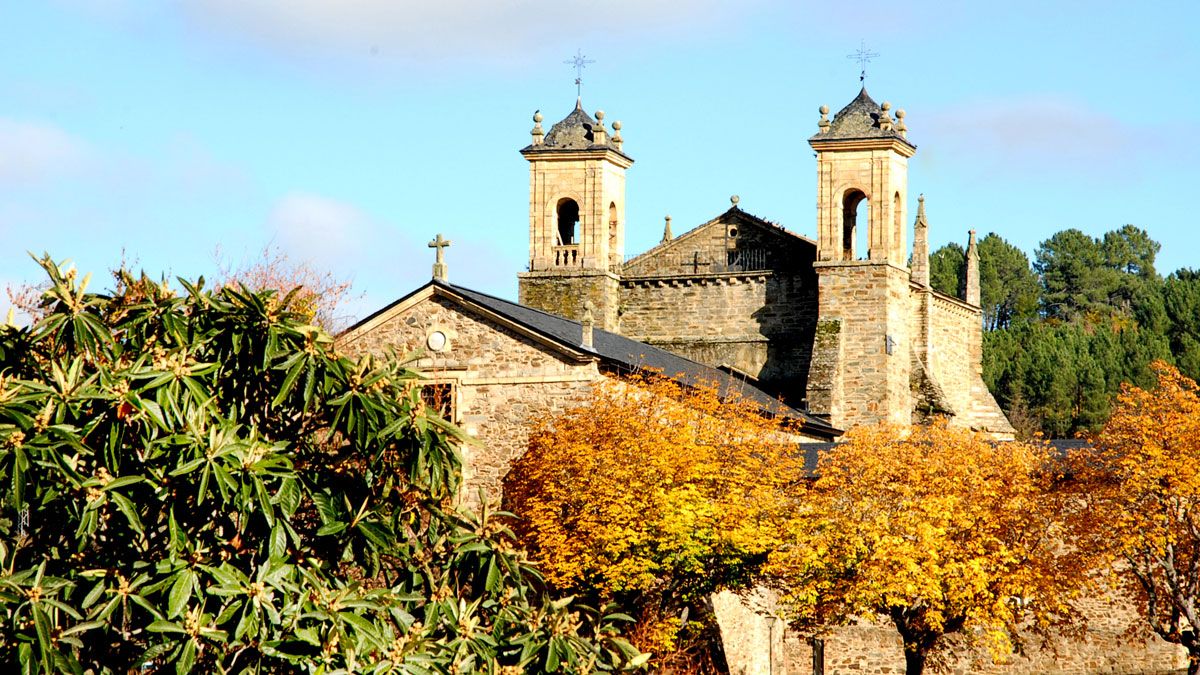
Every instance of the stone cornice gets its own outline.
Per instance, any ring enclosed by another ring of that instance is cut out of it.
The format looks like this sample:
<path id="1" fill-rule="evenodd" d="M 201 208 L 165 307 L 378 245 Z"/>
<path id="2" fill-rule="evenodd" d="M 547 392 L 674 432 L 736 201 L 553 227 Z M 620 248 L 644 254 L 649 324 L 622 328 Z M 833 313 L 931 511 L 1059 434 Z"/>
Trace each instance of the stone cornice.
<path id="1" fill-rule="evenodd" d="M 541 160 L 570 160 L 574 159 L 583 160 L 606 160 L 624 169 L 628 168 L 634 163 L 633 159 L 620 152 L 607 148 L 602 147 L 591 149 L 536 149 L 544 146 L 535 146 L 531 148 L 526 148 L 520 152 L 528 161 L 533 162 Z"/>
<path id="2" fill-rule="evenodd" d="M 822 268 L 852 267 L 883 266 L 888 267 L 905 274 L 912 274 L 908 268 L 898 266 L 888 261 L 874 260 L 867 259 L 868 260 L 835 261 L 815 261 L 813 264 L 814 269 L 819 273 Z"/>
<path id="3" fill-rule="evenodd" d="M 754 282 L 765 283 L 768 278 L 775 276 L 775 272 L 768 270 L 721 273 L 711 274 L 684 275 L 674 274 L 627 276 L 620 278 L 621 285 L 660 286 L 679 286 L 730 284 L 746 282 Z"/>
<path id="4" fill-rule="evenodd" d="M 890 150 L 907 158 L 912 157 L 916 151 L 917 147 L 898 138 L 890 137 L 888 138 L 862 139 L 813 139 L 808 142 L 817 152 L 832 151 L 877 150 Z"/>

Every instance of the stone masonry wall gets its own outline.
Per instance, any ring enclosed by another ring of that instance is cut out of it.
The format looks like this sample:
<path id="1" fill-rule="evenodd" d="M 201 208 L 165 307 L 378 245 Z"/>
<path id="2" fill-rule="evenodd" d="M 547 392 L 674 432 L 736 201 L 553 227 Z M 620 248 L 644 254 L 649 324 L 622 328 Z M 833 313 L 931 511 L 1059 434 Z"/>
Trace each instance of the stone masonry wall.
<path id="1" fill-rule="evenodd" d="M 558 270 L 547 272 L 527 272 L 518 275 L 519 283 L 518 300 L 520 304 L 576 321 L 581 321 L 586 303 L 590 300 L 595 308 L 594 317 L 596 327 L 615 332 L 618 322 L 619 300 L 618 277 L 610 272 L 580 269 L 576 270 Z"/>
<path id="2" fill-rule="evenodd" d="M 1048 649 L 1040 646 L 1038 638 L 1029 635 L 1024 653 L 1013 655 L 1006 663 L 996 664 L 983 648 L 968 649 L 960 640 L 951 653 L 946 672 L 956 675 L 973 674 L 990 675 L 1161 675 L 1180 672 L 1186 665 L 1186 650 L 1155 637 L 1146 640 L 1128 637 L 1126 631 L 1137 615 L 1127 600 L 1111 597 L 1085 600 L 1081 605 L 1089 625 L 1083 639 L 1065 638 L 1054 640 Z M 838 628 L 824 637 L 824 671 L 826 675 L 902 675 L 905 671 L 901 639 L 891 624 L 882 620 L 876 623 L 866 622 Z M 813 673 L 812 650 L 809 641 L 788 630 L 783 640 L 787 675 L 806 675 Z"/>
<path id="3" fill-rule="evenodd" d="M 620 333 L 712 366 L 727 364 L 759 378 L 765 386 L 778 390 L 795 404 L 804 396 L 816 319 L 816 295 L 813 280 L 797 275 L 785 276 L 763 272 L 698 276 L 627 278 L 621 284 Z"/>
<path id="4" fill-rule="evenodd" d="M 530 427 L 539 419 L 577 404 L 592 382 L 602 377 L 594 362 L 573 362 L 509 329 L 484 318 L 461 310 L 458 306 L 438 298 L 432 298 L 339 345 L 348 354 L 383 353 L 393 346 L 403 354 L 424 348 L 427 333 L 436 328 L 450 336 L 450 347 L 442 352 L 427 352 L 412 365 L 436 382 L 452 382 L 455 386 L 456 422 L 472 437 L 480 440 L 463 448 L 466 484 L 464 496 L 471 501 L 481 487 L 490 500 L 500 496 L 500 482 L 513 460 L 526 449 Z"/>
<path id="5" fill-rule="evenodd" d="M 822 322 L 840 320 L 841 350 L 840 379 L 841 399 L 830 401 L 830 409 L 839 411 L 829 419 L 833 425 L 844 429 L 861 424 L 870 424 L 885 420 L 900 424 L 907 423 L 911 417 L 912 399 L 909 377 L 911 368 L 909 271 L 884 263 L 853 261 L 817 264 L 820 281 L 819 315 Z M 814 368 L 824 368 L 825 364 L 813 363 Z"/>
<path id="6" fill-rule="evenodd" d="M 815 250 L 810 242 L 753 221 L 741 211 L 731 210 L 711 221 L 658 246 L 630 261 L 623 266 L 622 274 L 632 277 L 690 276 L 722 272 L 724 265 L 738 262 L 738 256 L 743 254 L 741 270 L 765 269 L 795 273 L 807 270 L 811 274 L 810 265 L 815 256 Z"/>
<path id="7" fill-rule="evenodd" d="M 959 304 L 933 294 L 930 310 L 930 362 L 926 364 L 931 374 L 941 386 L 943 392 L 958 415 L 956 421 L 965 421 L 969 418 L 971 406 L 971 378 L 973 374 L 970 358 L 970 342 L 968 338 L 975 322 L 981 320 L 979 314 Z"/>

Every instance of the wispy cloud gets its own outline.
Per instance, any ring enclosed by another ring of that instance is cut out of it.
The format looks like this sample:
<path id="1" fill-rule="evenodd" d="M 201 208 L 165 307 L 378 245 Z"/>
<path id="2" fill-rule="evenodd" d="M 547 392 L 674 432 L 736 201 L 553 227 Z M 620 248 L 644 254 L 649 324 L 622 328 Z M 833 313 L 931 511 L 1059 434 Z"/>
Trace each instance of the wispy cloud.
<path id="1" fill-rule="evenodd" d="M 85 142 L 57 126 L 43 122 L 0 118 L 0 186 L 7 184 L 25 185 L 56 177 L 71 174 L 83 168 L 91 152 Z"/>
<path id="2" fill-rule="evenodd" d="M 428 63 L 478 59 L 482 56 L 499 60 L 522 62 L 548 47 L 559 49 L 562 41 L 597 36 L 618 40 L 637 36 L 666 35 L 704 25 L 718 25 L 733 20 L 746 9 L 716 0 L 613 0 L 603 3 L 556 0 L 500 0 L 488 3 L 477 0 L 340 0 L 185 0 L 184 7 L 189 16 L 220 32 L 236 32 L 267 44 L 309 54 L 315 51 L 376 56 L 387 59 Z"/>
<path id="3" fill-rule="evenodd" d="M 351 204 L 321 195 L 303 192 L 293 192 L 282 197 L 272 209 L 267 220 L 267 236 L 277 245 L 291 255 L 332 268 L 342 268 L 352 265 L 355 261 L 374 257 L 372 251 L 378 248 L 380 242 L 388 240 L 386 224 Z"/>
<path id="4" fill-rule="evenodd" d="M 1073 173 L 1097 177 L 1136 170 L 1138 160 L 1148 152 L 1159 152 L 1161 141 L 1154 129 L 1136 126 L 1080 101 L 1054 96 L 1036 96 L 1003 100 L 978 100 L 935 111 L 923 119 L 910 116 L 909 123 L 912 137 L 925 146 L 924 152 L 935 162 L 938 156 L 954 157 L 954 163 L 967 170 L 985 173 L 1019 171 L 1035 175 Z"/>

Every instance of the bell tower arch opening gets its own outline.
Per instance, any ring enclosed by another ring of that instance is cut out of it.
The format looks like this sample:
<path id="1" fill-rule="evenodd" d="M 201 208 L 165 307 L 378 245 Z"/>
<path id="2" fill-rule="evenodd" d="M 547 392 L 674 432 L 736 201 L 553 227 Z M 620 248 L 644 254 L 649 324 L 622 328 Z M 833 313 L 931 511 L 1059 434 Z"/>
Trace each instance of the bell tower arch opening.
<path id="1" fill-rule="evenodd" d="M 845 193 L 842 200 L 842 231 L 841 236 L 842 242 L 841 255 L 840 259 L 846 261 L 855 260 L 859 251 L 858 242 L 859 235 L 858 226 L 860 222 L 865 230 L 869 227 L 870 219 L 870 201 L 865 193 L 860 190 L 852 188 Z"/>
<path id="2" fill-rule="evenodd" d="M 623 261 L 623 249 L 619 224 L 618 210 L 615 202 L 610 202 L 608 209 L 608 249 L 610 261 L 610 266 L 620 265 Z"/>
<path id="3" fill-rule="evenodd" d="M 577 202 L 569 197 L 558 200 L 556 207 L 557 239 L 557 245 L 570 245 L 578 243 L 577 236 L 577 230 L 579 223 L 580 210 Z"/>

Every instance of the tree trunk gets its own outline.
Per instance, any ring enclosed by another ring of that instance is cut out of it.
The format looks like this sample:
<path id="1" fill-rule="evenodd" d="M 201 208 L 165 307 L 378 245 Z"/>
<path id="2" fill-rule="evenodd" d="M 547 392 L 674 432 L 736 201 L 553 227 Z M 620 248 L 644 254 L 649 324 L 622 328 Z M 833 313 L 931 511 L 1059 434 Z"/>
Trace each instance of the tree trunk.
<path id="1" fill-rule="evenodd" d="M 905 651 L 906 675 L 922 675 L 926 664 L 926 653 L 919 648 L 911 649 L 906 645 Z"/>

